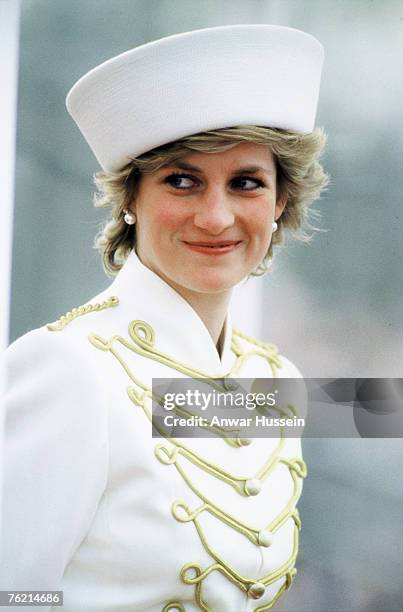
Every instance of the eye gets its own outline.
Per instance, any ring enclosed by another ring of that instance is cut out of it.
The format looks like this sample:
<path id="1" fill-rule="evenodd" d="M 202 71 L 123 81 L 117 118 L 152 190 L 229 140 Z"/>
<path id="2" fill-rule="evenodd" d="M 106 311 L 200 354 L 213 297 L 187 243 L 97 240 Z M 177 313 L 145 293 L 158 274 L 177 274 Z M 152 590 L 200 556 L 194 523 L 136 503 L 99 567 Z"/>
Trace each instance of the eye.
<path id="1" fill-rule="evenodd" d="M 233 189 L 244 191 L 253 191 L 253 190 L 265 187 L 264 181 L 250 177 L 244 177 L 242 176 L 234 178 L 231 182 L 231 185 Z"/>
<path id="2" fill-rule="evenodd" d="M 164 182 L 177 189 L 184 190 L 192 188 L 196 183 L 195 179 L 188 175 L 184 174 L 173 173 L 165 178 Z"/>

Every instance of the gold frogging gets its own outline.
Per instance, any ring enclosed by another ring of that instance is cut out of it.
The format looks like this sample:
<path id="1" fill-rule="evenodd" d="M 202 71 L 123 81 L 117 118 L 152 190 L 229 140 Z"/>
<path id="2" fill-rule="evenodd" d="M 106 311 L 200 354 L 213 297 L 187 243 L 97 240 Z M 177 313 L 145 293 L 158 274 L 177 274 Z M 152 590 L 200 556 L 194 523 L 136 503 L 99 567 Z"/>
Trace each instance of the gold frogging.
<path id="1" fill-rule="evenodd" d="M 194 587 L 194 598 L 198 608 L 204 612 L 214 612 L 203 596 L 203 582 L 212 572 L 219 572 L 252 600 L 261 599 L 266 593 L 269 586 L 283 577 L 284 582 L 268 602 L 254 608 L 254 612 L 265 612 L 272 608 L 281 596 L 291 585 L 296 573 L 295 563 L 297 556 L 301 523 L 296 505 L 300 492 L 300 480 L 306 477 L 306 465 L 300 457 L 287 458 L 281 453 L 285 441 L 282 430 L 277 445 L 257 472 L 251 475 L 232 474 L 219 465 L 214 464 L 177 439 L 171 437 L 155 447 L 154 451 L 157 459 L 164 465 L 174 466 L 187 486 L 200 500 L 201 505 L 191 509 L 182 499 L 176 499 L 171 506 L 171 512 L 174 519 L 181 523 L 192 522 L 203 547 L 212 560 L 211 564 L 203 569 L 197 562 L 188 562 L 180 569 L 180 577 L 183 583 Z M 265 525 L 252 525 L 239 520 L 203 494 L 189 476 L 186 469 L 177 459 L 182 456 L 205 472 L 233 487 L 242 496 L 253 496 L 259 493 L 265 481 L 280 464 L 287 466 L 292 483 L 292 494 L 278 515 Z M 275 533 L 291 518 L 293 525 L 293 541 L 291 554 L 277 569 L 268 574 L 255 577 L 242 575 L 213 549 L 204 532 L 198 516 L 206 512 L 247 538 L 257 546 L 270 547 Z M 89 335 L 89 340 L 95 348 L 112 353 L 127 374 L 132 383 L 126 390 L 134 405 L 141 407 L 150 422 L 153 418 L 148 404 L 153 396 L 152 389 L 144 382 L 137 378 L 119 351 L 119 345 L 139 355 L 163 364 L 189 377 L 204 378 L 213 388 L 223 377 L 199 371 L 186 364 L 177 361 L 157 349 L 155 331 L 146 321 L 134 320 L 129 325 L 130 340 L 116 334 L 108 339 L 93 333 Z M 235 329 L 231 347 L 237 359 L 227 377 L 239 374 L 242 365 L 253 355 L 258 355 L 267 361 L 274 378 L 281 363 L 276 346 L 257 342 Z M 177 601 L 171 601 L 164 606 L 162 612 L 184 612 L 184 605 Z M 243 351 L 238 338 L 252 342 L 253 350 Z M 288 406 L 289 410 L 295 411 L 292 406 Z"/>

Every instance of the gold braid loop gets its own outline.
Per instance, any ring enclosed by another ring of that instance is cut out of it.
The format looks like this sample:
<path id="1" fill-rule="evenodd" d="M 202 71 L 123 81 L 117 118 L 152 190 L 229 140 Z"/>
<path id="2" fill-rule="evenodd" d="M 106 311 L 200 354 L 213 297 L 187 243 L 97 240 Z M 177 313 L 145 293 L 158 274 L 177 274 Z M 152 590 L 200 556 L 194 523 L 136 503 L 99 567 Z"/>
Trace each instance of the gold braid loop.
<path id="1" fill-rule="evenodd" d="M 276 377 L 277 369 L 282 367 L 282 363 L 280 358 L 278 355 L 278 349 L 275 344 L 261 342 L 251 337 L 238 329 L 233 329 L 233 335 L 231 345 L 232 350 L 236 356 L 236 361 L 231 371 L 232 376 L 237 375 L 241 368 L 248 359 L 254 356 L 259 356 L 266 360 L 270 367 L 273 377 Z M 238 338 L 242 339 L 253 345 L 255 349 L 245 352 L 241 347 Z"/>
<path id="2" fill-rule="evenodd" d="M 170 602 L 162 608 L 162 612 L 186 612 L 185 607 L 179 602 Z"/>
<path id="3" fill-rule="evenodd" d="M 199 563 L 188 563 L 183 566 L 180 573 L 180 577 L 185 584 L 195 586 L 195 599 L 200 609 L 206 612 L 214 612 L 203 599 L 202 594 L 202 586 L 203 582 L 212 572 L 217 571 L 221 573 L 236 586 L 245 593 L 246 593 L 258 586 L 264 591 L 266 587 L 280 579 L 281 577 L 285 577 L 285 581 L 271 600 L 267 603 L 254 609 L 257 612 L 264 612 L 272 608 L 284 592 L 289 589 L 297 572 L 294 566 L 295 556 L 294 551 L 290 558 L 282 567 L 271 575 L 262 578 L 258 580 L 247 578 L 241 576 L 226 564 L 222 564 L 219 560 L 203 570 Z M 294 540 L 294 548 L 298 546 L 298 535 Z M 193 575 L 189 575 L 191 571 Z"/>
<path id="4" fill-rule="evenodd" d="M 139 320 L 135 320 L 130 323 L 129 328 L 129 333 L 131 338 L 144 349 L 148 350 L 153 348 L 155 343 L 155 333 L 153 329 L 150 325 L 143 321 Z"/>

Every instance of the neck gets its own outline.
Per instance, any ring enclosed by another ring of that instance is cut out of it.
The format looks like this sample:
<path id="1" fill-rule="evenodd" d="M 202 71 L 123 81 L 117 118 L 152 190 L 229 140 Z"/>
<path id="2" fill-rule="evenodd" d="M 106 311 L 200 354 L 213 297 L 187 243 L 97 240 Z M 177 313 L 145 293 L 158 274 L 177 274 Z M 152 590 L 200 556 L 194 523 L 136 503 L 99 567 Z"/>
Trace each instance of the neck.
<path id="1" fill-rule="evenodd" d="M 207 329 L 215 345 L 220 356 L 221 356 L 224 336 L 224 326 L 231 295 L 231 291 L 227 291 L 215 294 L 210 294 L 198 293 L 181 289 L 175 288 L 192 307 L 203 322 Z"/>
<path id="2" fill-rule="evenodd" d="M 231 290 L 212 294 L 195 292 L 178 286 L 166 279 L 166 282 L 182 296 L 187 301 L 203 322 L 209 333 L 215 345 L 221 358 L 224 337 L 223 332 L 231 295 Z"/>

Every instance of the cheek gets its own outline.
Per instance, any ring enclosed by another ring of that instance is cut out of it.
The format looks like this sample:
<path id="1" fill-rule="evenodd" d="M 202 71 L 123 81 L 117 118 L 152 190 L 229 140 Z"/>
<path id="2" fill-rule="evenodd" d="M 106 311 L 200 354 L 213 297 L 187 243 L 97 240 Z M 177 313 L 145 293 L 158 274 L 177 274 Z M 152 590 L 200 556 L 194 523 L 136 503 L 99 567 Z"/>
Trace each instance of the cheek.
<path id="1" fill-rule="evenodd" d="M 154 200 L 142 203 L 141 207 L 137 207 L 138 225 L 143 228 L 148 238 L 160 240 L 166 232 L 173 232 L 183 224 L 185 215 L 184 210 L 172 204 L 165 199 L 161 201 Z"/>
<path id="2" fill-rule="evenodd" d="M 185 217 L 184 212 L 174 206 L 170 206 L 167 202 L 166 204 L 160 207 L 159 208 L 155 218 L 156 223 L 160 226 L 161 230 L 168 230 L 173 231 L 182 225 L 184 221 Z"/>
<path id="3" fill-rule="evenodd" d="M 251 234 L 257 237 L 265 237 L 270 234 L 271 224 L 271 207 L 268 205 L 264 205 L 255 207 L 253 211 L 250 212 L 247 219 L 248 229 Z"/>

